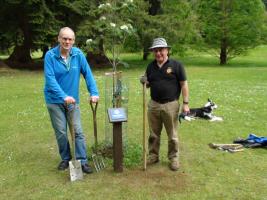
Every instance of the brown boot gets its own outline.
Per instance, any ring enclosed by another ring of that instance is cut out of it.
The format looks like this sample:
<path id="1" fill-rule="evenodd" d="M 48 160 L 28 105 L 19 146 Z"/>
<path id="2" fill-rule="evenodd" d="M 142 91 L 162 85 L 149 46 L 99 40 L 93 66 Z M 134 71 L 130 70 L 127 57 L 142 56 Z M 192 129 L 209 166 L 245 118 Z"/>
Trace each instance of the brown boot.
<path id="1" fill-rule="evenodd" d="M 155 164 L 159 162 L 159 159 L 156 157 L 149 157 L 147 161 L 147 165 L 150 165 Z"/>
<path id="2" fill-rule="evenodd" d="M 173 171 L 177 171 L 179 169 L 180 165 L 178 160 L 176 159 L 172 159 L 174 160 L 171 160 L 169 164 L 169 168 Z"/>

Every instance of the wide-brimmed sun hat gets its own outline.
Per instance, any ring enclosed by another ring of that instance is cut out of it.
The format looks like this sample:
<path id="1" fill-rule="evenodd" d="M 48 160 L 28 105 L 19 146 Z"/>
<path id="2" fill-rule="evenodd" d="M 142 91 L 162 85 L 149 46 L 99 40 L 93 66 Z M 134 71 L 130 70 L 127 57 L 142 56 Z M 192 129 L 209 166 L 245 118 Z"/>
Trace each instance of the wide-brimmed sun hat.
<path id="1" fill-rule="evenodd" d="M 171 48 L 171 46 L 168 46 L 168 45 L 165 39 L 163 38 L 155 38 L 153 41 L 152 46 L 148 49 L 152 50 L 156 48 Z"/>

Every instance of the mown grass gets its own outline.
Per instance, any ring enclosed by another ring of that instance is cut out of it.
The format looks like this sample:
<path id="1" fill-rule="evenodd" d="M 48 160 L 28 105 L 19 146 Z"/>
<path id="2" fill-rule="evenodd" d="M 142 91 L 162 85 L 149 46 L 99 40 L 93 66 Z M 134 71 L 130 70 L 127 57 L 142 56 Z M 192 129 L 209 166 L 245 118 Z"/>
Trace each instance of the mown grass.
<path id="1" fill-rule="evenodd" d="M 177 172 L 168 171 L 166 154 L 167 140 L 165 132 L 163 131 L 161 149 L 161 162 L 144 172 L 141 165 L 129 168 L 125 168 L 123 173 L 114 173 L 111 164 L 103 172 L 85 176 L 83 181 L 73 183 L 69 182 L 69 171 L 58 172 L 56 168 L 59 161 L 56 142 L 43 98 L 43 72 L 8 70 L 0 70 L 1 107 L 0 112 L 0 199 L 176 199 L 196 200 L 203 199 L 244 199 L 267 200 L 267 179 L 266 162 L 267 158 L 266 149 L 247 149 L 243 152 L 234 154 L 210 149 L 207 143 L 230 143 L 238 137 L 246 138 L 250 132 L 262 136 L 267 136 L 267 127 L 266 123 L 267 113 L 267 60 L 264 60 L 267 50 L 264 46 L 251 51 L 248 55 L 234 59 L 227 66 L 219 66 L 217 60 L 205 54 L 192 54 L 180 59 L 185 63 L 190 89 L 190 107 L 201 107 L 209 97 L 219 105 L 214 115 L 223 117 L 224 122 L 211 122 L 200 120 L 189 122 L 184 121 L 179 125 L 180 153 L 181 169 Z M 138 79 L 143 72 L 148 61 L 140 61 L 141 54 L 125 54 L 123 58 L 130 63 L 130 68 L 122 70 L 129 83 L 128 123 L 127 140 L 136 143 L 142 144 L 142 89 Z M 88 148 L 93 145 L 92 115 L 87 100 L 86 88 L 82 80 L 81 98 L 82 120 Z M 94 73 L 99 87 L 101 98 L 97 115 L 100 140 L 104 140 L 105 120 L 104 86 L 105 81 L 104 72 L 108 70 L 95 69 Z"/>

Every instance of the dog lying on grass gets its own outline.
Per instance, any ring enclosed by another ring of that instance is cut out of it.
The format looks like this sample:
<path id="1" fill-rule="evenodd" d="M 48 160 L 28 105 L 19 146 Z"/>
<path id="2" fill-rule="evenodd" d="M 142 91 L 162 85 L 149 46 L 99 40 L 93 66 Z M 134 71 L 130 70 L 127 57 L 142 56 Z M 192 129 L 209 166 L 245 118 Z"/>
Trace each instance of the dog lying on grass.
<path id="1" fill-rule="evenodd" d="M 183 113 L 179 114 L 179 121 L 181 124 L 181 119 L 183 119 L 187 121 L 191 121 L 197 119 L 195 118 L 200 118 L 205 119 L 211 121 L 220 121 L 224 120 L 220 117 L 217 117 L 213 115 L 212 111 L 218 107 L 212 100 L 208 99 L 208 102 L 203 106 L 205 107 L 195 108 L 191 108 L 189 113 Z"/>

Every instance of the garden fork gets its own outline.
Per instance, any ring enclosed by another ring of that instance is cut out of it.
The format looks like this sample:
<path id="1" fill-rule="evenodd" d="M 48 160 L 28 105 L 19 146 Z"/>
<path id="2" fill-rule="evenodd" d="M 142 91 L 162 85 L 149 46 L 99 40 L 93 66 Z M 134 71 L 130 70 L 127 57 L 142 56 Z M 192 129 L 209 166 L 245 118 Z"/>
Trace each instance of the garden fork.
<path id="1" fill-rule="evenodd" d="M 97 101 L 94 106 L 92 101 L 90 101 L 90 104 L 93 115 L 93 122 L 94 132 L 95 146 L 91 157 L 94 164 L 94 166 L 97 172 L 98 172 L 105 168 L 105 165 L 103 157 L 99 151 L 98 153 L 98 144 L 97 127 L 96 114 L 98 103 Z"/>

